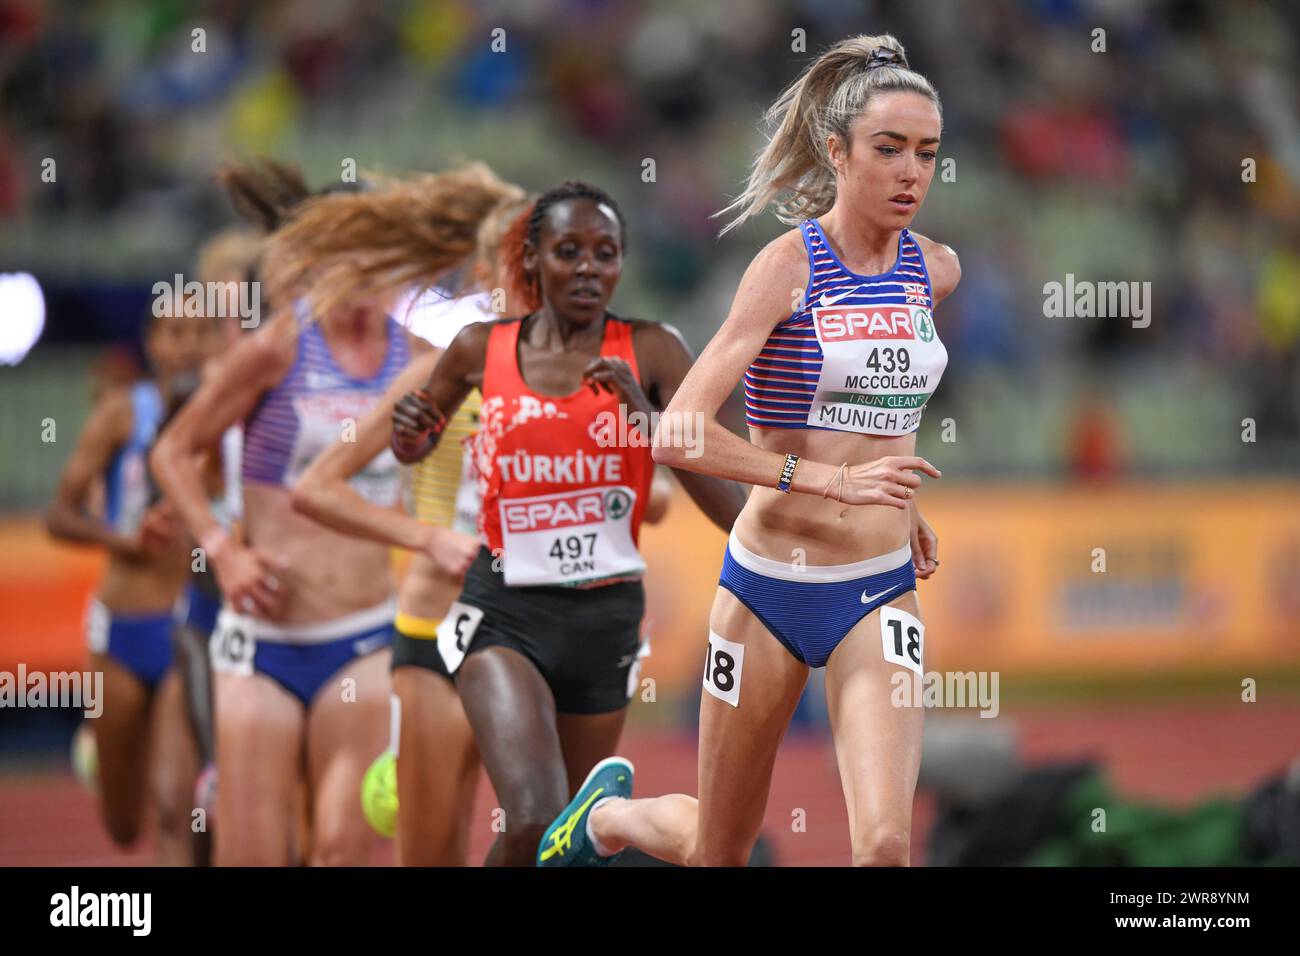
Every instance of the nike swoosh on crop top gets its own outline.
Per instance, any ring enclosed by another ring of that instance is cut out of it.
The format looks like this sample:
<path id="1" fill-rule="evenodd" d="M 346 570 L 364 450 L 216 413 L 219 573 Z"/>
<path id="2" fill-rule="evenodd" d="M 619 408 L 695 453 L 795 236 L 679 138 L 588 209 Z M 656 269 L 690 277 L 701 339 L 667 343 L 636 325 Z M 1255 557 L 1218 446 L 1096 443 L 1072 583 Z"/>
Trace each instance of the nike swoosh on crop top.
<path id="1" fill-rule="evenodd" d="M 776 326 L 744 376 L 747 424 L 763 428 L 819 428 L 894 437 L 914 432 L 946 366 L 948 354 L 935 330 L 931 282 L 921 249 L 907 228 L 900 231 L 896 264 L 887 274 L 866 277 L 849 271 L 836 256 L 816 220 L 807 220 L 800 225 L 809 260 L 810 277 L 801 308 Z"/>

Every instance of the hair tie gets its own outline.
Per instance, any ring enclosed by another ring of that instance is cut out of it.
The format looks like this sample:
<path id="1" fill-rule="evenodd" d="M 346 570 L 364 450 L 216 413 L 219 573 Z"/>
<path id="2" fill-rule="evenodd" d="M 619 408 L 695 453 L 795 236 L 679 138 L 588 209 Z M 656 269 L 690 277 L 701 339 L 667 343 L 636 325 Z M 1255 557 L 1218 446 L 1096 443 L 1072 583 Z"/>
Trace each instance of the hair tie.
<path id="1" fill-rule="evenodd" d="M 907 62 L 903 55 L 897 51 L 884 47 L 876 47 L 869 52 L 865 67 L 867 71 L 886 66 L 895 66 L 905 69 L 909 69 Z"/>

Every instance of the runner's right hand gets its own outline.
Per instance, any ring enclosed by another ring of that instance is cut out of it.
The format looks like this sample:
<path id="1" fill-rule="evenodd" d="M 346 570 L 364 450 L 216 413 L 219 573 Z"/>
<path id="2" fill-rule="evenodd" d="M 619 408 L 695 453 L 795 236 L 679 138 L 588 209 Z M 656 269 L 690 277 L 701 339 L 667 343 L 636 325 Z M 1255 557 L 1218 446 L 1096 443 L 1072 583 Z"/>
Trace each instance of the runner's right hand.
<path id="1" fill-rule="evenodd" d="M 142 518 L 135 537 L 128 540 L 119 552 L 122 556 L 134 561 L 149 561 L 157 558 L 176 547 L 184 530 L 177 515 L 168 502 L 160 501 L 147 509 Z"/>
<path id="2" fill-rule="evenodd" d="M 839 491 L 840 479 L 833 480 L 828 490 L 830 496 L 848 504 L 884 505 L 905 510 L 914 498 L 923 480 L 913 471 L 920 471 L 935 478 L 941 477 L 941 472 L 923 458 L 912 456 L 889 456 L 874 461 L 848 466 L 842 480 L 843 488 Z"/>
<path id="3" fill-rule="evenodd" d="M 287 591 L 283 578 L 287 565 L 257 549 L 232 542 L 211 559 L 221 590 L 230 606 L 239 614 L 248 614 L 272 620 L 278 619 L 282 614 Z"/>
<path id="4" fill-rule="evenodd" d="M 394 407 L 392 415 L 393 430 L 392 447 L 397 458 L 405 464 L 410 464 L 424 457 L 432 447 L 431 434 L 440 433 L 445 425 L 445 417 L 433 404 L 428 392 L 422 389 L 405 394 Z"/>
<path id="5" fill-rule="evenodd" d="M 447 529 L 436 527 L 430 527 L 423 551 L 443 572 L 458 579 L 463 577 L 479 551 L 480 544 L 476 537 Z"/>

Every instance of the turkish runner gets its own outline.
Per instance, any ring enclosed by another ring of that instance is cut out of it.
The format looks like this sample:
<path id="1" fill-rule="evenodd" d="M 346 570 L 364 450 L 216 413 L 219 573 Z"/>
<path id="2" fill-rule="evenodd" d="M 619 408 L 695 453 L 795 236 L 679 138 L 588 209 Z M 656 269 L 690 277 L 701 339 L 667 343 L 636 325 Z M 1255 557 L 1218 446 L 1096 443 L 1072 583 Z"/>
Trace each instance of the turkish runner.
<path id="1" fill-rule="evenodd" d="M 473 448 L 483 502 L 479 529 L 493 555 L 499 557 L 507 586 L 556 585 L 586 587 L 639 578 L 646 568 L 638 549 L 638 535 L 654 469 L 648 437 L 637 433 L 620 445 L 610 439 L 626 431 L 607 427 L 627 414 L 615 394 L 583 384 L 573 394 L 557 397 L 534 392 L 524 381 L 516 360 L 521 319 L 496 322 L 490 332 L 485 361 L 479 429 Z M 632 324 L 607 313 L 600 355 L 624 359 L 639 379 L 632 339 Z"/>

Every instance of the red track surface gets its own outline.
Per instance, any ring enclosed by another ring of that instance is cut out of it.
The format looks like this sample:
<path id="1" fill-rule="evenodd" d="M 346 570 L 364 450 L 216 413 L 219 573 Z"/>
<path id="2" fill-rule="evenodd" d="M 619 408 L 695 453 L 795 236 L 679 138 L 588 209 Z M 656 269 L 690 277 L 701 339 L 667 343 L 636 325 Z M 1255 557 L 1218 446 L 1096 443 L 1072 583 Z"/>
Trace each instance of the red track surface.
<path id="1" fill-rule="evenodd" d="M 1030 762 L 1089 756 L 1103 761 L 1116 788 L 1124 794 L 1181 805 L 1215 794 L 1241 794 L 1300 754 L 1300 705 L 1237 704 L 1213 708 L 1189 705 L 1147 706 L 1111 704 L 1004 712 L 997 725 L 1009 716 L 1019 728 L 1022 754 Z M 0 865 L 139 865 L 151 862 L 147 848 L 124 854 L 113 847 L 98 821 L 92 800 L 66 772 L 44 771 L 0 777 Z M 843 865 L 849 862 L 847 819 L 827 740 L 806 736 L 787 740 L 778 760 L 764 827 L 783 865 Z M 681 734 L 637 732 L 625 738 L 623 752 L 635 762 L 639 793 L 694 792 L 696 769 L 695 739 Z M 472 859 L 481 860 L 492 838 L 493 793 L 484 778 L 475 811 Z M 933 802 L 920 793 L 914 811 L 913 860 L 924 860 L 925 838 L 933 818 Z M 791 832 L 792 812 L 797 808 L 805 810 L 806 832 Z M 392 850 L 386 845 L 376 851 L 375 863 L 390 862 Z"/>

